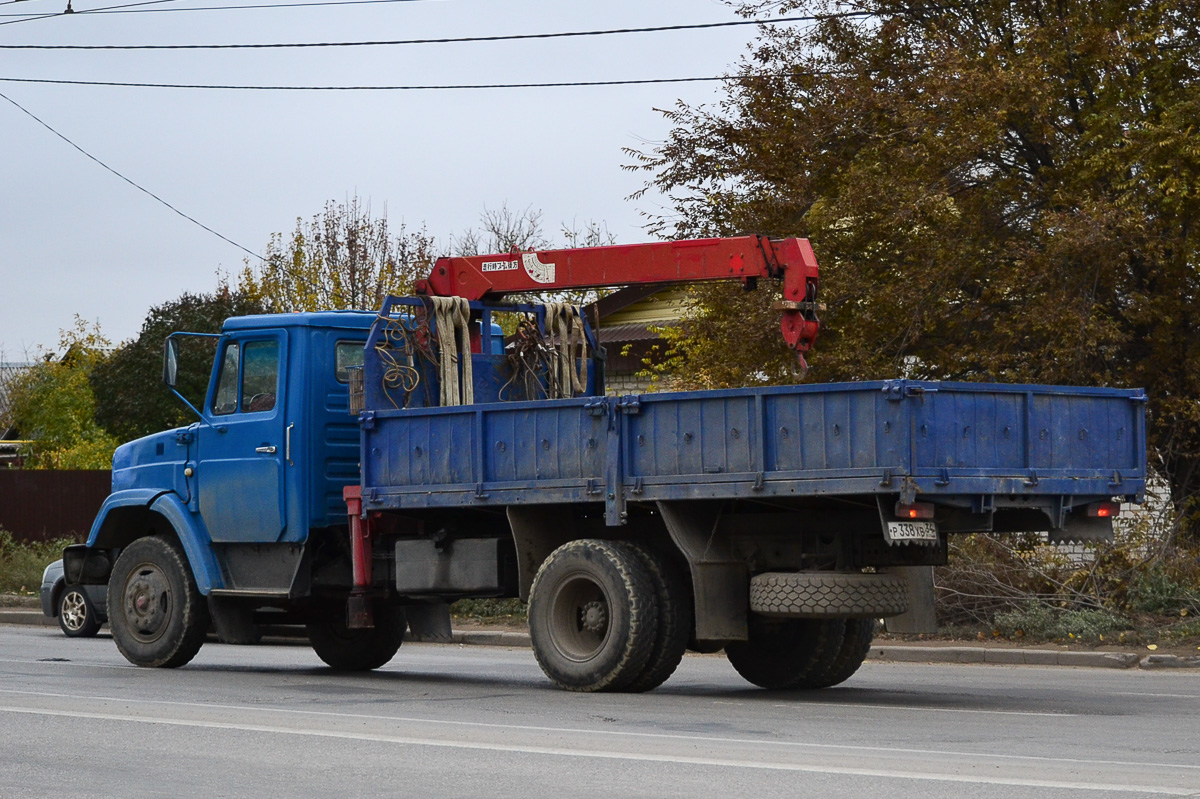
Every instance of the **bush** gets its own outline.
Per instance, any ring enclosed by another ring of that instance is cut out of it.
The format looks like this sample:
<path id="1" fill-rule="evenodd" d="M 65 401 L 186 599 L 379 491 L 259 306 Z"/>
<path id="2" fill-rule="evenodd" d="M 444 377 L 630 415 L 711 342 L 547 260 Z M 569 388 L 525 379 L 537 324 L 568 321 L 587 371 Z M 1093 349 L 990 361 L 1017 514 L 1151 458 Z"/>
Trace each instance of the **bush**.
<path id="1" fill-rule="evenodd" d="M 1044 536 L 977 534 L 951 537 L 949 564 L 935 570 L 939 623 L 962 632 L 966 629 L 1033 640 L 1060 640 L 1072 638 L 1092 642 L 1134 629 L 1136 638 L 1151 640 L 1191 640 L 1200 630 L 1193 621 L 1200 615 L 1200 547 L 1179 536 L 1179 518 L 1166 503 L 1156 502 L 1148 507 L 1115 523 L 1115 540 L 1065 548 L 1047 544 Z"/>
<path id="2" fill-rule="evenodd" d="M 1129 620 L 1105 610 L 1069 610 L 1054 608 L 1040 602 L 1027 602 L 1022 608 L 1013 611 L 997 613 L 994 622 L 995 631 L 1005 637 L 1041 641 L 1072 639 L 1095 643 L 1133 628 Z"/>
<path id="3" fill-rule="evenodd" d="M 76 543 L 73 539 L 58 539 L 36 542 L 18 542 L 13 535 L 6 530 L 0 529 L 0 593 L 14 593 L 28 595 L 36 594 L 39 590 L 43 571 L 48 564 L 62 557 L 62 551 L 65 546 Z"/>
<path id="4" fill-rule="evenodd" d="M 451 614 L 456 618 L 482 623 L 497 624 L 497 623 L 514 624 L 524 623 L 527 618 L 527 605 L 518 599 L 461 599 L 451 605 Z"/>
<path id="5" fill-rule="evenodd" d="M 1200 613 L 1200 587 L 1195 584 L 1190 588 L 1182 584 L 1161 564 L 1152 569 L 1136 575 L 1128 592 L 1128 603 L 1133 610 L 1143 613 L 1175 616 Z"/>

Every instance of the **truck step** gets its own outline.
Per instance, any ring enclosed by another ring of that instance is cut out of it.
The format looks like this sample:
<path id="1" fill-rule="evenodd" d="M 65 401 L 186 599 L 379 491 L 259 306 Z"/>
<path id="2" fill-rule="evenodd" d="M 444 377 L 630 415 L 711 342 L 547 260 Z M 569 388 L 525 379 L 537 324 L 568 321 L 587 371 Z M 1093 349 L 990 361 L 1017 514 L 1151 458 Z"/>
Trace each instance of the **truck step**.
<path id="1" fill-rule="evenodd" d="M 209 596 L 235 598 L 253 598 L 279 600 L 284 599 L 288 599 L 290 595 L 288 590 L 260 589 L 247 588 L 245 589 L 240 588 L 238 589 L 211 589 Z"/>

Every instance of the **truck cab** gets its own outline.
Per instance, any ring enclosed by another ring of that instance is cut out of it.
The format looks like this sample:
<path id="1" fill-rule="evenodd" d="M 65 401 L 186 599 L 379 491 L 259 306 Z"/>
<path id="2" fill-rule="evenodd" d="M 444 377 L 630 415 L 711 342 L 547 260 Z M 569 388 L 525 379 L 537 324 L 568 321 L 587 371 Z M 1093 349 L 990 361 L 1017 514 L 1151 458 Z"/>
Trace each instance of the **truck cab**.
<path id="1" fill-rule="evenodd" d="M 195 410 L 200 420 L 184 428 L 161 432 L 121 445 L 114 454 L 113 491 L 97 516 L 86 543 L 65 553 L 69 581 L 96 582 L 108 579 L 122 549 L 146 536 L 164 541 L 182 557 L 199 596 L 206 597 L 219 633 L 234 641 L 256 636 L 250 623 L 252 607 L 301 599 L 312 592 L 312 549 L 322 549 L 326 579 L 336 582 L 350 571 L 328 530 L 347 526 L 343 487 L 357 483 L 359 472 L 359 426 L 349 411 L 349 382 L 355 369 L 361 369 L 365 342 L 376 314 L 368 312 L 320 312 L 238 317 L 227 320 L 216 340 L 216 351 L 206 396 Z M 168 341 L 168 365 L 179 353 L 173 342 L 192 334 L 176 333 Z"/>

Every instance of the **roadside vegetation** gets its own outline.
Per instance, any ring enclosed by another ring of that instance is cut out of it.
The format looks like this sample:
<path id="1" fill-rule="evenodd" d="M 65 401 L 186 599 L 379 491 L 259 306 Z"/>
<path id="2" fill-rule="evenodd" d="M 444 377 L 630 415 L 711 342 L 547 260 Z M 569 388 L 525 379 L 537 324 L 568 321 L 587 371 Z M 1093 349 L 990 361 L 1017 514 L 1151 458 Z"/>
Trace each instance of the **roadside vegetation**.
<path id="1" fill-rule="evenodd" d="M 1021 537 L 980 534 L 951 538 L 950 563 L 935 572 L 939 615 L 945 633 L 960 637 L 993 638 L 1027 642 L 1078 642 L 1090 644 L 1200 644 L 1200 544 L 1179 535 L 1179 524 L 1167 513 L 1154 514 L 1143 511 L 1116 523 L 1114 542 L 1056 546 L 1033 534 Z"/>
<path id="2" fill-rule="evenodd" d="M 451 614 L 456 621 L 474 624 L 512 626 L 524 626 L 527 620 L 527 604 L 517 599 L 464 599 L 451 604 Z"/>
<path id="3" fill-rule="evenodd" d="M 0 528 L 0 594 L 6 594 L 22 596 L 35 596 L 39 590 L 43 571 L 48 564 L 62 557 L 62 550 L 66 546 L 77 542 L 72 539 L 57 539 L 35 542 L 24 542 L 16 540 L 14 536 L 6 530 Z"/>

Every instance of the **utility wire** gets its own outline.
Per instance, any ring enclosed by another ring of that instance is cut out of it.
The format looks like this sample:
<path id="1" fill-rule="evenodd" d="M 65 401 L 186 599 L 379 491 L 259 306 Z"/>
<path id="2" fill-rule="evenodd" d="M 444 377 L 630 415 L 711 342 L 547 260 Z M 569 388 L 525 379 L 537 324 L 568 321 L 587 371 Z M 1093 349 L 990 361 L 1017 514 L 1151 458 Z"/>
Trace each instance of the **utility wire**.
<path id="1" fill-rule="evenodd" d="M 350 5 L 367 3 L 402 2 L 423 2 L 427 0 L 343 0 L 339 3 L 335 0 L 323 0 L 325 2 L 264 4 L 260 6 L 226 6 L 156 9 L 138 8 L 142 6 L 178 2 L 182 0 L 145 0 L 141 2 L 129 3 L 92 9 L 74 10 L 37 15 L 0 15 L 1 16 L 22 16 L 23 18 L 0 22 L 0 26 L 56 17 L 79 14 L 142 13 L 176 11 L 238 10 L 250 8 L 285 8 L 310 5 Z"/>
<path id="2" fill-rule="evenodd" d="M 147 5 L 159 2 L 176 2 L 180 0 L 153 0 L 149 3 L 138 3 L 94 9 L 79 10 L 72 13 L 89 14 L 151 13 L 263 9 L 361 5 L 370 4 L 386 4 L 406 2 L 418 2 L 423 0 L 321 0 L 317 2 L 277 3 L 172 8 L 132 8 L 131 6 Z M 24 2 L 28 0 L 4 0 L 0 5 L 4 5 L 17 2 Z M 0 16 L 30 16 L 26 14 L 0 14 Z M 62 16 L 61 12 L 55 14 L 42 16 Z"/>
<path id="3" fill-rule="evenodd" d="M 18 16 L 18 19 L 12 19 L 4 22 L 0 22 L 0 26 L 15 24 L 53 17 L 62 16 L 64 12 L 57 12 L 49 14 L 33 15 L 0 15 L 1 16 Z"/>
<path id="4" fill-rule="evenodd" d="M 55 129 L 18 103 L 0 92 L 0 98 L 7 101 L 56 136 L 85 156 L 119 178 L 155 200 L 180 216 L 239 249 L 254 257 L 266 261 L 261 256 L 229 238 L 216 231 L 180 210 L 163 199 L 106 164 Z"/>
<path id="5" fill-rule="evenodd" d="M 27 16 L 23 18 L 0 23 L 0 25 L 8 25 L 23 22 L 62 16 L 69 14 L 95 13 L 100 10 L 117 9 L 127 9 L 138 6 L 153 5 L 175 2 L 179 2 L 182 0 L 143 0 L 140 2 L 130 3 L 114 6 L 110 6 L 90 11 L 86 10 L 76 11 L 75 10 L 42 14 L 35 16 Z M 70 2 L 68 2 L 68 8 L 70 8 Z"/>
<path id="6" fill-rule="evenodd" d="M 772 74 L 640 79 L 594 81 L 470 84 L 398 85 L 328 85 L 324 86 L 284 85 L 173 84 L 169 83 L 95 81 L 0 77 L 0 82 L 144 88 L 242 90 L 255 91 L 414 91 L 563 88 L 707 82 L 738 80 L 748 77 L 787 77 L 790 73 L 770 73 Z M 829 76 L 849 74 L 845 71 L 806 71 L 804 75 Z"/>
<path id="7" fill-rule="evenodd" d="M 759 20 L 755 19 L 704 23 L 562 32 L 392 40 L 284 43 L 214 44 L 154 45 L 44 45 L 28 44 L 0 45 L 0 49 L 29 50 L 185 50 L 208 49 L 263 49 L 386 46 L 491 42 L 570 38 L 724 28 L 739 26 L 821 21 L 825 19 L 868 15 L 869 12 L 840 12 L 832 14 L 785 17 Z"/>

